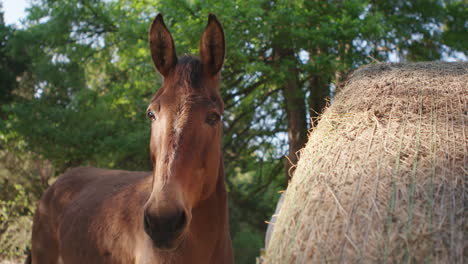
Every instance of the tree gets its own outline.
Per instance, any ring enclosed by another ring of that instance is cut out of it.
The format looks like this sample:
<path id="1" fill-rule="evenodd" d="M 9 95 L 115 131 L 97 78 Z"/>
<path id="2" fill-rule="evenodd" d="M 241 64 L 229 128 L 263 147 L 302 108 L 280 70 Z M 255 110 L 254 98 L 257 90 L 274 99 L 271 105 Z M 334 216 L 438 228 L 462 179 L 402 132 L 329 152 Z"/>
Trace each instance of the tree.
<path id="1" fill-rule="evenodd" d="M 28 60 L 22 56 L 17 57 L 12 55 L 11 52 L 12 47 L 9 44 L 10 39 L 12 38 L 15 33 L 15 29 L 9 26 L 5 25 L 4 19 L 4 15 L 2 9 L 2 5 L 0 2 L 0 105 L 4 105 L 9 103 L 14 100 L 14 92 L 18 93 L 19 86 L 16 80 L 16 78 L 25 72 L 28 64 Z M 5 118 L 4 114 L 0 108 L 0 120 Z"/>

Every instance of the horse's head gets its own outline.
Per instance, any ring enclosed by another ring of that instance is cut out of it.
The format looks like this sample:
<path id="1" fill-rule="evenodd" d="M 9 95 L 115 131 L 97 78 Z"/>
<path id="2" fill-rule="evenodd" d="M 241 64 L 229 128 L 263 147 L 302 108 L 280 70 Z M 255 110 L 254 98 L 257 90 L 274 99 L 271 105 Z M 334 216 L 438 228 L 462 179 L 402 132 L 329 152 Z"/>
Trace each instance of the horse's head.
<path id="1" fill-rule="evenodd" d="M 200 44 L 200 58 L 185 56 L 177 58 L 172 37 L 165 25 L 162 16 L 158 15 L 152 23 L 149 34 L 151 54 L 154 64 L 164 78 L 163 84 L 152 100 L 147 111 L 148 117 L 152 120 L 150 146 L 153 168 L 153 182 L 152 191 L 144 210 L 144 229 L 152 239 L 156 247 L 163 249 L 174 249 L 181 243 L 191 223 L 192 211 L 202 201 L 208 198 L 215 191 L 221 162 L 221 143 L 223 103 L 219 91 L 220 70 L 224 60 L 225 46 L 223 28 L 214 15 L 209 15 L 208 24 L 202 36 Z"/>

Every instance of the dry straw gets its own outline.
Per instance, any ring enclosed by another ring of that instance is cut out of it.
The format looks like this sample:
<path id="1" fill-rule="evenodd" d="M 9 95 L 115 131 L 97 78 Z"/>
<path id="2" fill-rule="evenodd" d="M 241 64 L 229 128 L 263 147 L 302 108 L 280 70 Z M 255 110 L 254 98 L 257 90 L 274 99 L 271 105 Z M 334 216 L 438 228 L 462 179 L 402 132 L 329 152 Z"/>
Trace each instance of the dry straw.
<path id="1" fill-rule="evenodd" d="M 467 165 L 468 81 L 468 63 L 454 63 L 432 62 L 430 63 L 380 64 L 361 68 L 352 75 L 346 86 L 322 117 L 317 128 L 310 134 L 308 144 L 302 151 L 297 170 L 289 187 L 263 263 L 466 263 L 468 248 L 464 235 L 468 228 L 466 220 Z"/>

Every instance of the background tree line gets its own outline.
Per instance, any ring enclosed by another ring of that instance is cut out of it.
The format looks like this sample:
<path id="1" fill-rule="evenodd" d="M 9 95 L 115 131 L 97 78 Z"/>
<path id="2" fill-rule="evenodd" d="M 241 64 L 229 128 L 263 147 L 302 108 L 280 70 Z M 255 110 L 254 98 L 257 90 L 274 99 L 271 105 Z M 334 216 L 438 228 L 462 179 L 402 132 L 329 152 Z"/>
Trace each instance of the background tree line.
<path id="1" fill-rule="evenodd" d="M 307 136 L 328 101 L 343 84 L 350 71 L 363 64 L 381 61 L 404 61 L 437 60 L 453 57 L 466 58 L 468 35 L 467 29 L 468 5 L 462 0 L 416 0 L 412 1 L 336 0 L 269 1 L 265 0 L 199 1 L 176 0 L 112 1 L 77 0 L 34 0 L 27 12 L 27 17 L 20 29 L 5 24 L 0 12 L 0 196 L 0 241 L 10 241 L 0 248 L 0 256 L 21 255 L 27 246 L 30 219 L 36 200 L 51 181 L 69 167 L 84 165 L 133 170 L 151 170 L 148 145 L 149 124 L 145 117 L 145 110 L 151 97 L 161 84 L 161 77 L 155 72 L 149 53 L 147 33 L 150 22 L 158 12 L 163 13 L 167 24 L 174 37 L 178 54 L 198 54 L 199 39 L 205 26 L 208 13 L 215 13 L 223 24 L 226 36 L 227 54 L 223 72 L 222 92 L 226 107 L 223 119 L 224 131 L 223 145 L 230 202 L 231 230 L 238 263 L 252 263 L 262 246 L 265 223 L 275 208 L 279 190 L 283 190 Z"/>

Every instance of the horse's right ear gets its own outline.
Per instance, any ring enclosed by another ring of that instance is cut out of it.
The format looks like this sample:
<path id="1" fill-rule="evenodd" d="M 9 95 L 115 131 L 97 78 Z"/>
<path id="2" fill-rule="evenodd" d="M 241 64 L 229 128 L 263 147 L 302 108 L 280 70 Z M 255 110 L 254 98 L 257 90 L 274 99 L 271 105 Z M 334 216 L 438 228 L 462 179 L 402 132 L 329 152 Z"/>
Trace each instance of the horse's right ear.
<path id="1" fill-rule="evenodd" d="M 220 70 L 223 64 L 225 55 L 225 43 L 224 32 L 221 24 L 217 19 L 215 15 L 209 14 L 208 20 L 208 24 L 202 36 L 200 44 L 200 57 L 202 61 L 204 70 L 206 74 L 213 75 L 217 74 Z"/>
<path id="2" fill-rule="evenodd" d="M 162 15 L 158 14 L 153 21 L 150 28 L 149 35 L 150 48 L 151 52 L 152 59 L 156 67 L 161 74 L 165 77 L 169 74 L 169 72 L 173 69 L 177 62 L 177 58 L 174 43 L 171 34 L 164 23 Z"/>

